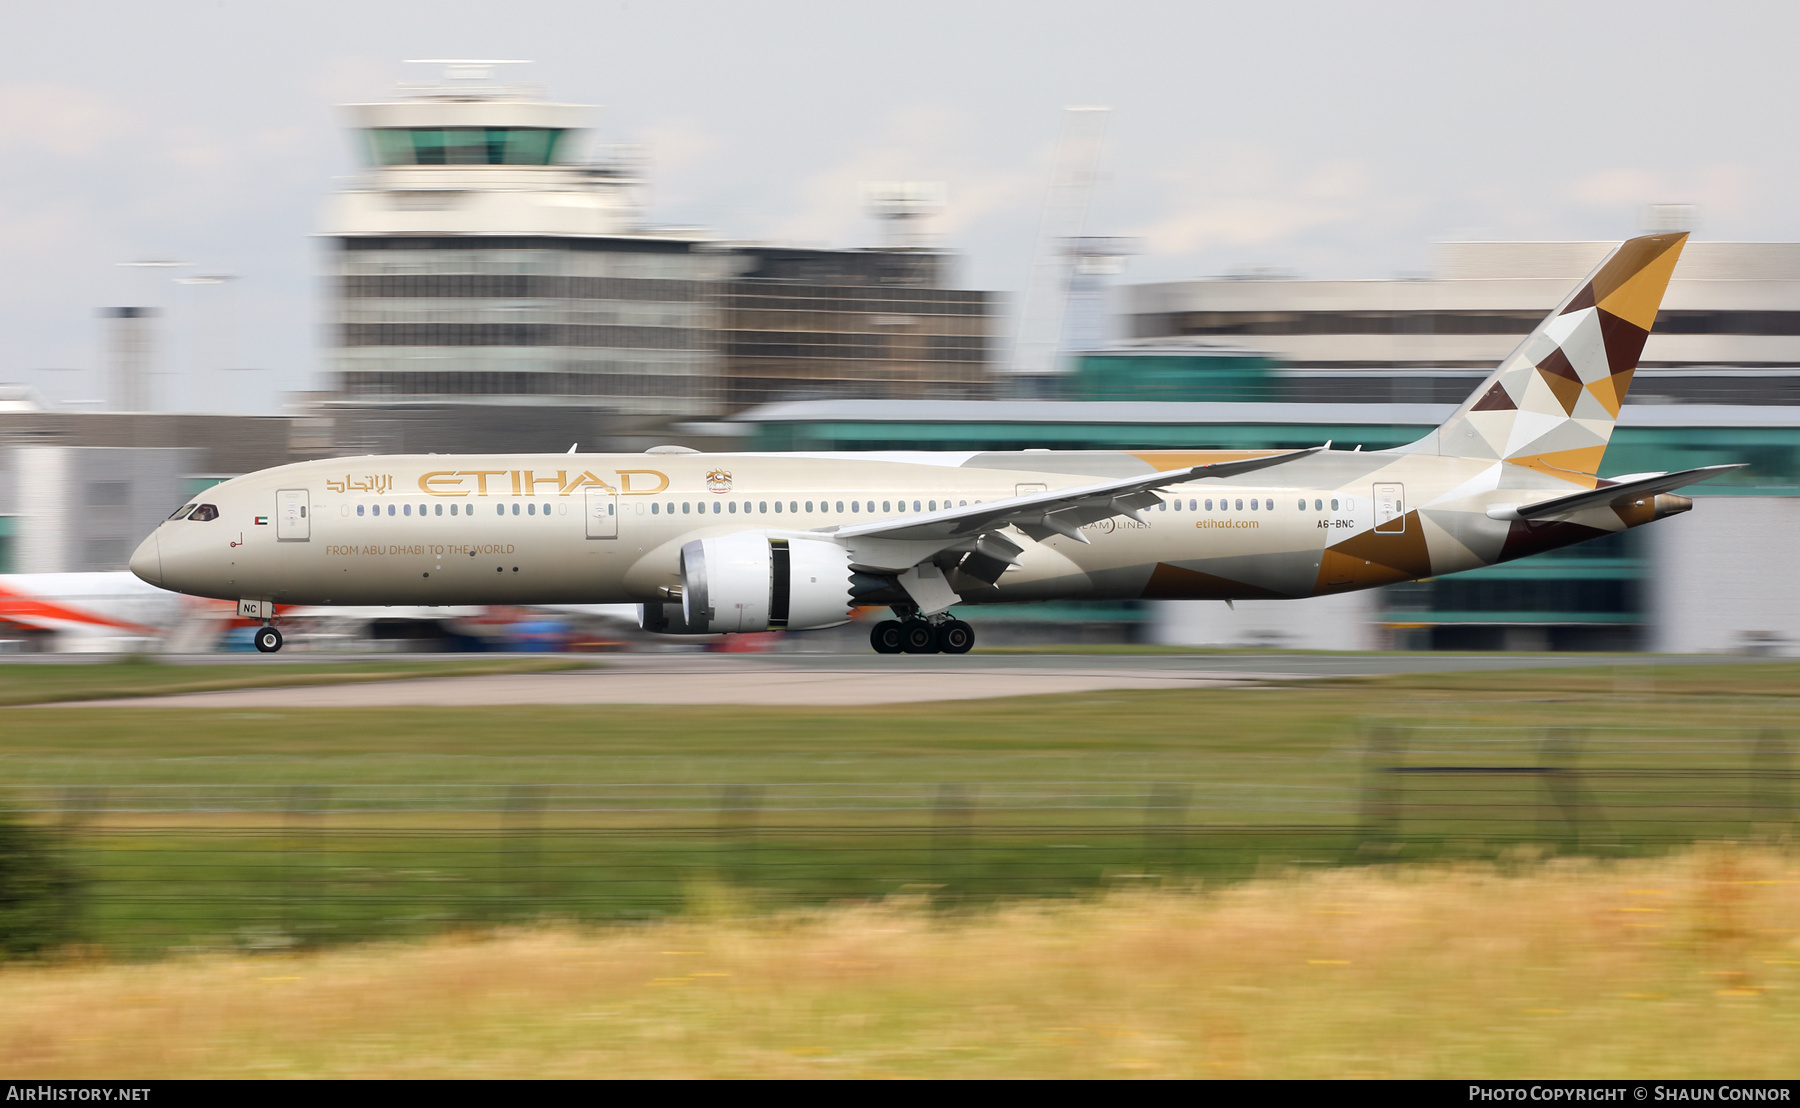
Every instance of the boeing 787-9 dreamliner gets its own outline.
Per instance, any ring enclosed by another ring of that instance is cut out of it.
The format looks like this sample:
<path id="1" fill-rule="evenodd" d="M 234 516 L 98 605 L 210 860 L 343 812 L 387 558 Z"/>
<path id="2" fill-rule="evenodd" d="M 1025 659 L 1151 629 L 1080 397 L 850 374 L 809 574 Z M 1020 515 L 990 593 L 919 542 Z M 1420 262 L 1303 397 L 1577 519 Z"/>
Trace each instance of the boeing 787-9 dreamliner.
<path id="1" fill-rule="evenodd" d="M 846 622 L 856 606 L 888 606 L 894 614 L 871 629 L 879 653 L 966 653 L 974 643 L 971 627 L 951 614 L 955 606 L 1051 600 L 1305 598 L 1483 567 L 1648 523 L 1693 506 L 1672 491 L 1735 467 L 1600 478 L 1601 460 L 1686 234 L 1629 239 L 1540 324 L 1448 420 L 1419 441 L 1392 450 L 951 452 L 586 454 L 370 456 L 286 465 L 226 481 L 179 509 L 136 550 L 130 568 L 147 582 L 180 592 L 239 601 L 241 615 L 260 620 L 259 649 L 280 649 L 274 605 L 639 604 L 647 630 L 696 634 L 825 628 Z"/>

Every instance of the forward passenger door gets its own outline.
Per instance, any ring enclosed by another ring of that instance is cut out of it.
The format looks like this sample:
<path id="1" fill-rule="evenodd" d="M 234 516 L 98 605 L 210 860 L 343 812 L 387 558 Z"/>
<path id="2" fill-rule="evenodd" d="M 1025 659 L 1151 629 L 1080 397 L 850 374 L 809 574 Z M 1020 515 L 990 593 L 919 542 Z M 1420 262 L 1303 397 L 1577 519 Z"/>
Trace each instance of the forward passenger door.
<path id="1" fill-rule="evenodd" d="M 276 528 L 278 541 L 310 541 L 310 521 L 308 517 L 309 491 L 304 489 L 284 489 L 277 492 Z"/>

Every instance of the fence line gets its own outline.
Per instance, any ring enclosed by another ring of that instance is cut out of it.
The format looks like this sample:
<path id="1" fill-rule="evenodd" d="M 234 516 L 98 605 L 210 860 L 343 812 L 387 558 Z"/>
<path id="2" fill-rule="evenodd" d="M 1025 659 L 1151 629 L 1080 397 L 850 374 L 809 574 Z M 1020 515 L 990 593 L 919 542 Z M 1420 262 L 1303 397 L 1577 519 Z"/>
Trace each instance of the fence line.
<path id="1" fill-rule="evenodd" d="M 796 904 L 920 891 L 953 905 L 995 896 L 1062 895 L 1116 883 L 1215 881 L 1275 868 L 1446 856 L 1492 857 L 1517 844 L 1612 857 L 1710 838 L 1792 839 L 1798 782 L 1791 734 L 1773 729 L 1617 735 L 1583 727 L 1469 729 L 1374 721 L 1320 781 L 1285 783 L 1214 780 L 918 780 L 437 783 L 28 784 L 5 790 L 16 811 L 56 829 L 87 888 L 82 925 L 96 941 L 125 950 L 230 942 L 329 942 L 534 917 L 632 919 L 678 910 L 701 888 L 736 888 L 759 903 Z"/>

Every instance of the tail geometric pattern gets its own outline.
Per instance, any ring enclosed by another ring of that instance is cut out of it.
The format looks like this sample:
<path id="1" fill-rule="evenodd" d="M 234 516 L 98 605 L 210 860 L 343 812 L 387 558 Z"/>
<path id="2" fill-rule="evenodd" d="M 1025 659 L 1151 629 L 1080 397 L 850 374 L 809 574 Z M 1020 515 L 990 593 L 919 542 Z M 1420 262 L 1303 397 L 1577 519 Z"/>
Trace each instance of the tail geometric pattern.
<path id="1" fill-rule="evenodd" d="M 1594 488 L 1602 458 L 1672 272 L 1688 235 L 1678 233 L 1646 236 L 1627 241 L 1614 251 L 1573 295 L 1539 325 L 1436 433 L 1437 454 L 1500 460 Z"/>

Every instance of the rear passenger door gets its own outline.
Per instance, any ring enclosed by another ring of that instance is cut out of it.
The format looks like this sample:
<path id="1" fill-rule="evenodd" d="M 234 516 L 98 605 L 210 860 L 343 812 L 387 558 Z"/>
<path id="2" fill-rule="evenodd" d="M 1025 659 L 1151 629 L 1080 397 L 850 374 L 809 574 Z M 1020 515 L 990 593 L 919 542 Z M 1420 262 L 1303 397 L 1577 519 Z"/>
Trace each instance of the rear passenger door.
<path id="1" fill-rule="evenodd" d="M 618 532 L 617 505 L 617 494 L 614 490 L 589 487 L 585 491 L 586 536 L 590 539 L 616 539 Z"/>
<path id="2" fill-rule="evenodd" d="M 1406 509 L 1403 486 L 1398 483 L 1376 483 L 1373 487 L 1375 532 L 1382 534 L 1404 534 L 1406 522 Z"/>

